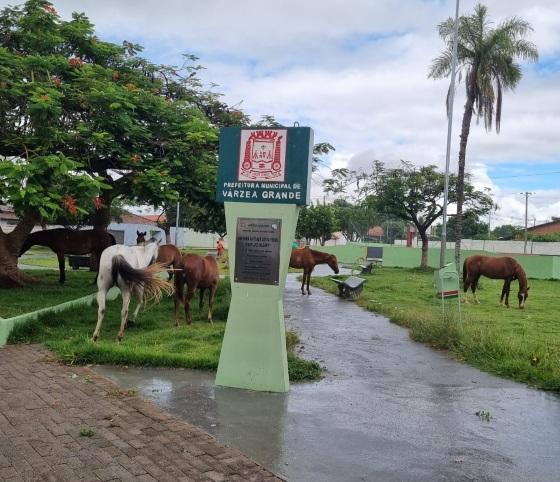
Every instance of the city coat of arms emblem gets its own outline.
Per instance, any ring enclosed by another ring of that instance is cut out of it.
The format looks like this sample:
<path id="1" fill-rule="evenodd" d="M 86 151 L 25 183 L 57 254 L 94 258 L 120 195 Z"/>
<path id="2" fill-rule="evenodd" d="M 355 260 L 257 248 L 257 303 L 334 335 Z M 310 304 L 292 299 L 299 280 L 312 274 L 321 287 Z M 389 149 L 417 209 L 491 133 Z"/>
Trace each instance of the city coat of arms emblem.
<path id="1" fill-rule="evenodd" d="M 240 155 L 238 175 L 238 180 L 243 181 L 279 181 L 283 182 L 285 179 L 285 164 L 286 150 L 287 130 L 270 130 L 241 130 L 241 136 Z"/>

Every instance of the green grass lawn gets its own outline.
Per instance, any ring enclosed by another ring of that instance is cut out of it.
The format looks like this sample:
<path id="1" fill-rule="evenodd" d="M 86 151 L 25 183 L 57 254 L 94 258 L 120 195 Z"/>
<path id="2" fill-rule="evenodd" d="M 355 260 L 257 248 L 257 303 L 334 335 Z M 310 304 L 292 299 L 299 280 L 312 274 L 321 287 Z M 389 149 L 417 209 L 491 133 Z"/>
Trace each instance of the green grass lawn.
<path id="1" fill-rule="evenodd" d="M 560 391 L 560 280 L 529 280 L 530 292 L 525 311 L 517 308 L 517 282 L 512 283 L 510 297 L 511 309 L 500 307 L 498 303 L 503 281 L 481 278 L 478 289 L 481 305 L 470 304 L 462 305 L 463 321 L 459 323 L 457 317 L 457 303 L 456 299 L 446 301 L 447 312 L 453 314 L 444 321 L 441 315 L 441 302 L 434 297 L 433 272 L 415 269 L 381 268 L 372 275 L 358 275 L 367 279 L 364 290 L 357 303 L 364 308 L 386 315 L 394 322 L 410 329 L 410 335 L 414 340 L 426 343 L 436 348 L 447 349 L 459 359 L 488 372 L 523 382 L 543 389 Z M 326 278 L 312 278 L 312 284 L 333 293 L 338 293 L 335 283 Z"/>
<path id="2" fill-rule="evenodd" d="M 50 271 L 36 270 L 27 272 L 40 282 L 21 289 L 0 290 L 0 317 L 7 318 L 34 311 L 41 308 L 51 306 L 75 299 L 96 292 L 97 288 L 93 282 L 96 274 L 88 271 L 73 271 L 67 274 L 67 279 L 64 285 L 59 284 L 59 271 Z"/>
<path id="3" fill-rule="evenodd" d="M 97 318 L 97 305 L 67 312 L 43 316 L 42 319 L 17 326 L 10 336 L 8 343 L 34 342 L 44 344 L 67 363 L 100 363 L 149 366 L 166 366 L 213 370 L 217 368 L 231 294 L 228 279 L 220 282 L 214 309 L 214 324 L 210 325 L 206 320 L 207 307 L 199 317 L 197 298 L 193 311 L 193 325 L 187 326 L 184 321 L 184 309 L 180 311 L 181 326 L 174 327 L 174 306 L 172 297 L 165 298 L 161 303 L 149 306 L 145 311 L 141 311 L 136 324 L 126 329 L 123 342 L 119 344 L 114 341 L 120 326 L 121 298 L 108 303 L 100 339 L 95 343 L 90 341 Z M 34 309 L 46 306 L 48 301 L 54 304 L 56 296 L 47 297 L 44 291 L 50 292 L 54 289 L 52 272 L 38 272 L 45 283 L 21 290 L 0 290 L 0 306 L 4 306 L 3 300 L 13 307 L 20 300 L 29 308 L 35 303 Z M 290 332 L 287 336 L 289 373 L 291 381 L 319 379 L 321 371 L 320 366 L 315 362 L 303 360 L 292 353 L 298 338 Z M 85 293 L 76 294 L 85 286 L 79 279 L 86 277 L 90 283 L 92 274 L 87 272 L 74 272 L 62 290 L 74 291 L 77 297 Z M 57 303 L 69 298 L 59 289 Z M 92 287 L 86 283 L 90 293 Z"/>
<path id="4" fill-rule="evenodd" d="M 54 255 L 51 257 L 25 257 L 20 258 L 19 263 L 24 265 L 41 267 L 48 268 L 55 268 L 58 270 L 58 258 Z M 71 270 L 72 268 L 68 266 L 67 259 L 66 262 L 66 270 Z"/>

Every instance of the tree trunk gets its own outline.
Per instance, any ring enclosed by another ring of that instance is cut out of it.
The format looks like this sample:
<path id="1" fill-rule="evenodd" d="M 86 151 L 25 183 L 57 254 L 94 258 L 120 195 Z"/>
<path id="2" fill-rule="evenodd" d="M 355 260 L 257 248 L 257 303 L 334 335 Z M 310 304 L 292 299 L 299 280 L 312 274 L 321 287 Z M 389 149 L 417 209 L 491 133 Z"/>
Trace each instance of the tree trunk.
<path id="1" fill-rule="evenodd" d="M 466 150 L 475 99 L 475 90 L 474 86 L 476 81 L 478 68 L 476 64 L 472 70 L 467 81 L 469 85 L 467 92 L 467 98 L 465 103 L 460 140 L 460 144 L 458 164 L 457 185 L 457 210 L 455 226 L 455 260 L 457 268 L 460 270 L 461 247 L 463 220 L 464 184 L 466 157 Z"/>
<path id="2" fill-rule="evenodd" d="M 422 241 L 421 254 L 421 263 L 420 267 L 425 268 L 428 266 L 429 240 L 425 230 L 421 231 L 423 230 L 418 229 L 418 232 Z"/>
<path id="3" fill-rule="evenodd" d="M 18 269 L 18 257 L 25 240 L 33 228 L 38 218 L 31 214 L 26 214 L 11 233 L 7 234 L 0 230 L 0 288 L 11 288 L 22 287 L 29 283 L 34 282 L 35 279 L 27 275 Z"/>
<path id="4" fill-rule="evenodd" d="M 171 228 L 170 226 L 166 226 L 164 229 L 166 244 L 172 244 L 171 235 Z"/>

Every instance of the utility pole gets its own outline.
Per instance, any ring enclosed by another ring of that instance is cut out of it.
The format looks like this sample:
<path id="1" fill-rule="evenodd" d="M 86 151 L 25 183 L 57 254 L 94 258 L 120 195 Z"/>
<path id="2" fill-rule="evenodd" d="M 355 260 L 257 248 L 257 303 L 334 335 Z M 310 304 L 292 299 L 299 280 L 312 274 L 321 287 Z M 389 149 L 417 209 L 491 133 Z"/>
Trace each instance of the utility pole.
<path id="1" fill-rule="evenodd" d="M 527 250 L 528 230 L 528 199 L 529 195 L 534 194 L 530 192 L 523 192 L 525 193 L 520 193 L 525 195 L 525 221 L 524 242 L 524 254 L 527 254 Z"/>
<path id="2" fill-rule="evenodd" d="M 180 207 L 180 202 L 178 199 L 176 206 L 176 224 L 175 229 L 176 227 L 175 236 L 175 246 L 178 246 L 178 239 L 179 227 Z"/>
<path id="3" fill-rule="evenodd" d="M 452 127 L 453 107 L 455 91 L 455 82 L 457 58 L 458 28 L 459 4 L 459 0 L 456 0 L 456 7 L 454 28 L 453 47 L 450 89 L 449 88 L 448 109 L 447 113 L 448 119 L 448 124 L 445 171 L 444 190 L 443 211 L 442 228 L 440 254 L 440 268 L 444 267 L 446 263 L 447 244 L 447 238 L 446 234 L 447 226 L 447 212 L 449 181 L 449 174 L 450 156 Z"/>

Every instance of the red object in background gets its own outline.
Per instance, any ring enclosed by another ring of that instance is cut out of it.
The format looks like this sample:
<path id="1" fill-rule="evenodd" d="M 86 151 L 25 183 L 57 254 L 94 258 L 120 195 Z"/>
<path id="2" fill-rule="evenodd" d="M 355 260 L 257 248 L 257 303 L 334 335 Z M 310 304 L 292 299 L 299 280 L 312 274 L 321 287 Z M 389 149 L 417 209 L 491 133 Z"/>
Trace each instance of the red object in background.
<path id="1" fill-rule="evenodd" d="M 43 7 L 43 8 L 45 12 L 52 14 L 56 16 L 58 16 L 58 14 L 54 7 L 51 5 L 48 4 Z"/>
<path id="2" fill-rule="evenodd" d="M 83 59 L 82 59 L 78 57 L 72 57 L 74 58 L 70 58 L 68 62 L 71 67 L 80 67 L 82 66 L 84 62 Z"/>
<path id="3" fill-rule="evenodd" d="M 63 202 L 64 205 L 70 214 L 75 216 L 77 213 L 76 201 L 74 197 L 70 195 L 64 197 Z"/>
<path id="4" fill-rule="evenodd" d="M 406 238 L 406 247 L 412 247 L 413 240 L 415 236 L 415 232 L 413 227 L 411 225 L 407 225 Z"/>
<path id="5" fill-rule="evenodd" d="M 103 199 L 100 197 L 95 197 L 94 200 L 94 206 L 96 210 L 100 210 L 102 208 L 103 204 Z"/>

